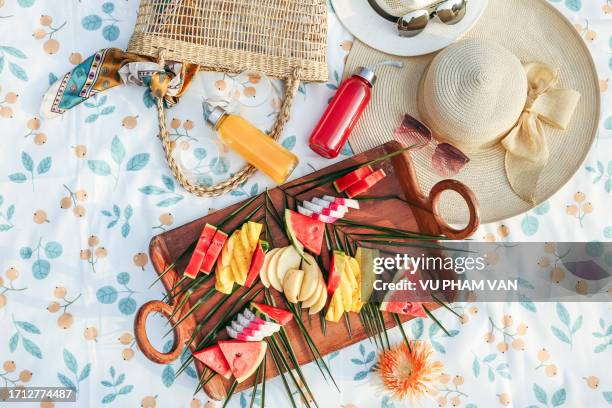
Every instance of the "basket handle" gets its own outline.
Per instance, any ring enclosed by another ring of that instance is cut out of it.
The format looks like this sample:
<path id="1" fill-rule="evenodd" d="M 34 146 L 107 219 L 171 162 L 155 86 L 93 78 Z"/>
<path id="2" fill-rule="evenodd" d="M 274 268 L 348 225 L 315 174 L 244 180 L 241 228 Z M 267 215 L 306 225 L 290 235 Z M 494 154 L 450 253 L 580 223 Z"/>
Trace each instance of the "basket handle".
<path id="1" fill-rule="evenodd" d="M 166 119 L 163 98 L 157 98 L 157 106 L 160 134 L 160 136 L 168 165 L 175 178 L 184 189 L 197 196 L 202 197 L 213 197 L 222 195 L 234 189 L 245 182 L 248 178 L 252 176 L 256 170 L 252 165 L 248 164 L 244 166 L 230 178 L 212 186 L 208 187 L 192 183 L 183 172 L 172 153 L 171 142 L 166 125 Z M 276 121 L 270 135 L 274 140 L 278 140 L 281 133 L 289 118 L 293 101 L 296 94 L 297 94 L 301 76 L 302 67 L 296 67 L 293 71 L 291 76 L 285 80 L 285 87 L 284 100 Z M 159 62 L 162 67 L 164 63 L 163 52 L 160 52 Z"/>

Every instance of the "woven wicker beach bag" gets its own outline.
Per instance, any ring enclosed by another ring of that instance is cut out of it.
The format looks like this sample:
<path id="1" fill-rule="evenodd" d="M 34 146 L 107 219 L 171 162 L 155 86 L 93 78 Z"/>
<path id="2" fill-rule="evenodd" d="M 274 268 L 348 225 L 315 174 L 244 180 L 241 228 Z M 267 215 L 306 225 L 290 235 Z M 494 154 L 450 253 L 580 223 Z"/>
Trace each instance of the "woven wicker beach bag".
<path id="1" fill-rule="evenodd" d="M 325 0 L 141 0 L 135 29 L 128 46 L 127 51 L 159 59 L 160 65 L 167 61 L 175 61 L 200 65 L 201 70 L 238 73 L 250 70 L 258 71 L 270 76 L 285 80 L 285 97 L 276 122 L 270 135 L 277 140 L 289 116 L 293 98 L 297 92 L 300 81 L 327 81 L 327 8 Z M 246 165 L 227 180 L 209 187 L 192 183 L 184 174 L 172 154 L 162 98 L 158 98 L 160 134 L 168 163 L 174 175 L 182 186 L 195 195 L 206 197 L 218 196 L 230 191 L 248 179 L 256 171 L 252 166 Z"/>

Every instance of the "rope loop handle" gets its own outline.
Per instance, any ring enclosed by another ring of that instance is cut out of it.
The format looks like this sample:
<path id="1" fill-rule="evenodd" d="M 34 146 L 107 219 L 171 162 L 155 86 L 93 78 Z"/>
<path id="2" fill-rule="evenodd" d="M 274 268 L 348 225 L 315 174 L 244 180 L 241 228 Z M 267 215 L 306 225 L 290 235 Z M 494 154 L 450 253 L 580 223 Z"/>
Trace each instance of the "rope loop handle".
<path id="1" fill-rule="evenodd" d="M 256 169 L 248 163 L 231 177 L 217 184 L 210 186 L 204 186 L 192 183 L 184 173 L 174 157 L 172 143 L 166 125 L 166 118 L 163 98 L 157 98 L 157 106 L 160 134 L 159 134 L 165 154 L 168 165 L 174 177 L 184 189 L 197 196 L 202 197 L 213 197 L 222 195 L 231 191 L 244 183 L 255 173 Z M 302 70 L 301 66 L 294 68 L 290 77 L 285 80 L 285 87 L 284 100 L 275 123 L 271 132 L 271 136 L 274 140 L 278 140 L 286 123 L 288 122 L 294 98 L 298 91 Z M 165 63 L 166 50 L 160 48 L 158 60 L 159 65 L 163 67 Z"/>

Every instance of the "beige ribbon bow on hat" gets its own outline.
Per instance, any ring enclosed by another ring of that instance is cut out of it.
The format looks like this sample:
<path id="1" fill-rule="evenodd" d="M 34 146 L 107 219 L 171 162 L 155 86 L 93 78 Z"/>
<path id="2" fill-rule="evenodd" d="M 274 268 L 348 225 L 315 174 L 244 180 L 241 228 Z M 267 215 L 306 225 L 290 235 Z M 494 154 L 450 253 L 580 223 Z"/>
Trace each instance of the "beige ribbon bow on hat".
<path id="1" fill-rule="evenodd" d="M 558 80 L 558 71 L 542 63 L 532 62 L 524 65 L 528 81 L 528 95 L 526 105 L 516 125 L 502 140 L 502 144 L 506 150 L 505 165 L 507 177 L 514 192 L 524 200 L 535 204 L 535 198 L 539 178 L 549 158 L 549 150 L 542 124 L 546 124 L 555 128 L 565 130 L 570 121 L 581 95 L 576 90 L 555 88 Z"/>

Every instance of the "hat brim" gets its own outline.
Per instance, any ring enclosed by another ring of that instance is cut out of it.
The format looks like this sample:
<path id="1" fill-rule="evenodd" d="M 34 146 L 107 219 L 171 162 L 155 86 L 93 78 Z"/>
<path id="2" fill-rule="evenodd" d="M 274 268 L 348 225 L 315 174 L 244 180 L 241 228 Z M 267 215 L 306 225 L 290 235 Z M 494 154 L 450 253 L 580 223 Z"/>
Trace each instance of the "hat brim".
<path id="1" fill-rule="evenodd" d="M 332 0 L 332 5 L 336 14 L 342 23 L 356 38 L 373 48 L 392 55 L 401 56 L 418 56 L 438 51 L 446 47 L 468 32 L 477 21 L 487 6 L 487 0 L 468 0 L 466 14 L 460 22 L 454 25 L 446 25 L 434 17 L 429 23 L 425 30 L 420 34 L 411 38 L 399 36 L 396 24 L 386 20 L 377 14 L 369 4 L 367 0 Z"/>
<path id="2" fill-rule="evenodd" d="M 474 191 L 480 203 L 481 222 L 486 223 L 502 220 L 525 212 L 545 201 L 565 185 L 580 167 L 587 155 L 596 137 L 600 111 L 600 96 L 596 69 L 585 43 L 570 22 L 554 7 L 541 0 L 489 0 L 489 6 L 479 21 L 464 38 L 480 38 L 497 42 L 513 52 L 522 62 L 540 61 L 560 70 L 559 88 L 569 88 L 580 92 L 581 97 L 568 128 L 563 131 L 544 125 L 551 157 L 539 180 L 535 203 L 525 202 L 512 191 L 504 170 L 505 151 L 500 145 L 470 156 L 470 161 L 454 178 L 464 183 Z M 385 68 L 377 74 L 379 79 L 373 90 L 372 101 L 351 135 L 350 144 L 355 152 L 363 151 L 393 139 L 394 133 L 406 113 L 418 118 L 417 95 L 419 82 L 434 54 L 402 59 L 405 66 L 401 69 Z M 358 66 L 365 66 L 390 57 L 356 41 L 347 60 L 345 71 L 350 73 Z M 427 191 L 442 178 L 432 170 L 431 157 L 421 150 L 412 154 L 422 188 Z M 440 203 L 440 211 L 449 222 L 460 224 L 468 220 L 467 208 L 458 196 L 448 194 Z"/>

